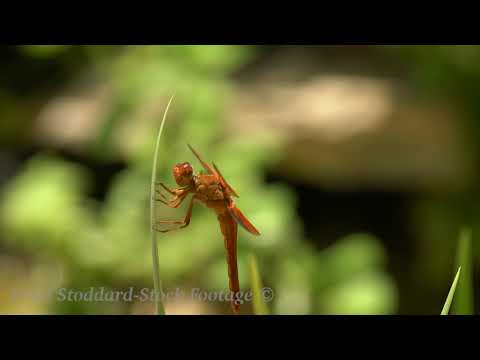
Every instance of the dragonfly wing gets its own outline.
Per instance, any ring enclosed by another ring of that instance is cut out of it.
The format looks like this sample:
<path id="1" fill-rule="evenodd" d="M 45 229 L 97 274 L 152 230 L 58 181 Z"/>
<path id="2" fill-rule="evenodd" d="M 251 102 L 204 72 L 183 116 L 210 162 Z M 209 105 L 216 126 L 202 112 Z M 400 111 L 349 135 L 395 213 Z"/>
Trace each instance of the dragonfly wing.
<path id="1" fill-rule="evenodd" d="M 226 213 L 218 216 L 222 233 L 224 237 L 228 269 L 229 283 L 229 287 L 232 294 L 232 299 L 231 303 L 232 309 L 236 315 L 239 311 L 240 305 L 234 301 L 240 291 L 237 262 L 237 225 L 235 221 L 229 213 Z"/>
<path id="2" fill-rule="evenodd" d="M 215 164 L 216 163 L 212 163 L 214 168 L 218 175 L 224 187 L 232 193 L 235 197 L 239 197 L 239 196 L 235 191 L 227 182 Z"/>
<path id="3" fill-rule="evenodd" d="M 255 227 L 233 203 L 228 206 L 228 210 L 230 214 L 236 222 L 249 232 L 254 235 L 260 235 L 260 233 Z"/>
<path id="4" fill-rule="evenodd" d="M 189 144 L 186 144 L 199 161 L 207 172 L 211 174 L 218 175 L 214 169 L 205 161 L 203 159 L 197 151 Z"/>
<path id="5" fill-rule="evenodd" d="M 204 161 L 201 155 L 189 144 L 187 144 L 187 145 L 192 152 L 196 157 L 202 165 L 205 170 L 210 174 L 217 176 L 220 181 L 225 188 L 235 197 L 239 197 L 237 193 L 235 191 L 227 182 L 218 169 L 214 163 L 212 168 L 206 161 Z"/>

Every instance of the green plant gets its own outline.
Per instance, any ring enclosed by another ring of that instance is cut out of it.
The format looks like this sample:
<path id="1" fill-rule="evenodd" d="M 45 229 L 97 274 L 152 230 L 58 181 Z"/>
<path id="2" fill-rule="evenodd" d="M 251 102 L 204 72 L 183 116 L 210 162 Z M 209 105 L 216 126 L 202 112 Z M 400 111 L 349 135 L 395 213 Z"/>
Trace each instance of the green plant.
<path id="1" fill-rule="evenodd" d="M 165 315 L 163 303 L 160 296 L 162 293 L 162 289 L 160 277 L 160 271 L 159 267 L 157 233 L 154 228 L 156 220 L 155 192 L 157 168 L 157 163 L 160 141 L 168 111 L 173 98 L 173 95 L 167 104 L 159 129 L 157 137 L 153 160 L 151 184 L 150 197 L 150 227 L 152 246 L 152 261 L 155 296 L 156 311 L 157 315 Z"/>
<path id="2" fill-rule="evenodd" d="M 445 303 L 441 312 L 441 315 L 448 315 L 449 313 L 453 298 L 457 285 L 461 270 L 461 267 L 459 267 L 448 294 Z"/>
<path id="3" fill-rule="evenodd" d="M 250 281 L 252 290 L 253 300 L 253 311 L 255 315 L 269 315 L 269 310 L 265 301 L 263 294 L 263 285 L 258 268 L 258 264 L 255 255 L 251 254 L 249 258 Z"/>

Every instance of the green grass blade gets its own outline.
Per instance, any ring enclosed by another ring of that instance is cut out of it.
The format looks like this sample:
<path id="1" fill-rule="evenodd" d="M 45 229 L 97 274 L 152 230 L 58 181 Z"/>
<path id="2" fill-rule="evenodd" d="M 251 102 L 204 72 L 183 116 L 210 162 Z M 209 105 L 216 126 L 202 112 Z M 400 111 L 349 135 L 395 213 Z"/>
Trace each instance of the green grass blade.
<path id="1" fill-rule="evenodd" d="M 452 312 L 457 315 L 473 315 L 474 310 L 472 272 L 471 229 L 463 229 L 460 234 L 457 253 L 457 267 L 462 267 L 462 276 L 459 280 L 458 287 L 453 304 Z"/>
<path id="2" fill-rule="evenodd" d="M 451 305 L 453 298 L 457 285 L 461 269 L 461 267 L 460 266 L 451 286 L 446 300 L 440 315 L 448 315 Z"/>
<path id="3" fill-rule="evenodd" d="M 250 281 L 252 289 L 253 301 L 253 310 L 255 315 L 269 315 L 269 311 L 263 295 L 263 286 L 258 267 L 257 261 L 255 255 L 251 254 L 249 259 Z"/>
<path id="4" fill-rule="evenodd" d="M 160 140 L 169 108 L 174 96 L 172 96 L 169 101 L 166 107 L 157 137 L 153 161 L 151 182 L 150 203 L 150 216 L 152 251 L 153 279 L 154 284 L 156 311 L 156 315 L 165 315 L 164 306 L 160 295 L 163 294 L 160 277 L 159 262 L 158 252 L 157 233 L 154 229 L 154 227 L 156 220 L 155 191 L 157 168 L 157 163 Z"/>

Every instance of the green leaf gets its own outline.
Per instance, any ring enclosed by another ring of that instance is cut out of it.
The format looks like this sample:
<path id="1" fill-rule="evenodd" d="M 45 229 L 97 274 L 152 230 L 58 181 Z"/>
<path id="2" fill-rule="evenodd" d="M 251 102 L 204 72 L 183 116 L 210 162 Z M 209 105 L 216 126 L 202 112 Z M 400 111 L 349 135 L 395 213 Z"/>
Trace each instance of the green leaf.
<path id="1" fill-rule="evenodd" d="M 473 291 L 472 272 L 472 262 L 471 239 L 471 229 L 463 229 L 460 234 L 457 252 L 457 263 L 456 267 L 462 267 L 462 278 L 459 280 L 458 287 L 453 305 L 453 313 L 457 315 L 472 315 L 474 312 Z"/>
<path id="2" fill-rule="evenodd" d="M 452 284 L 446 300 L 440 315 L 448 315 L 452 301 L 457 285 L 461 269 L 461 267 L 460 266 L 455 277 Z"/>
<path id="3" fill-rule="evenodd" d="M 154 283 L 156 310 L 157 315 L 165 315 L 165 312 L 162 300 L 160 295 L 163 294 L 161 285 L 159 265 L 158 250 L 157 233 L 154 229 L 156 218 L 155 194 L 155 190 L 157 167 L 160 139 L 162 134 L 168 110 L 173 99 L 173 95 L 167 104 L 159 130 L 157 138 L 153 161 L 151 186 L 150 201 L 150 220 L 151 226 L 150 230 L 151 234 L 152 250 L 153 279 Z"/>
<path id="4" fill-rule="evenodd" d="M 256 257 L 251 253 L 249 260 L 250 279 L 253 295 L 253 310 L 255 315 L 269 315 L 269 311 L 265 301 L 264 294 L 264 289 L 258 268 Z"/>

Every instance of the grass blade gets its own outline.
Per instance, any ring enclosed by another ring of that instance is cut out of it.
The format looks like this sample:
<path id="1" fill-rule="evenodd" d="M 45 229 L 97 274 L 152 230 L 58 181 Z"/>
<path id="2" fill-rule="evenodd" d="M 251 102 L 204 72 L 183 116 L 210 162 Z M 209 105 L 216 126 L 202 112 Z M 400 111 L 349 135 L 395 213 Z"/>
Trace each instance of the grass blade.
<path id="1" fill-rule="evenodd" d="M 249 260 L 250 279 L 253 295 L 253 310 L 255 315 L 269 315 L 269 311 L 263 295 L 263 285 L 261 280 L 257 262 L 255 257 L 252 253 Z"/>
<path id="2" fill-rule="evenodd" d="M 472 315 L 474 312 L 473 291 L 472 274 L 472 262 L 471 239 L 471 229 L 463 229 L 460 234 L 457 253 L 457 267 L 462 267 L 462 276 L 459 280 L 458 287 L 453 304 L 453 313 L 457 315 Z"/>
<path id="3" fill-rule="evenodd" d="M 440 315 L 448 315 L 453 298 L 457 285 L 461 269 L 461 267 L 460 266 L 451 286 L 446 300 Z"/>
<path id="4" fill-rule="evenodd" d="M 154 284 L 156 313 L 158 315 L 165 315 L 164 306 L 160 295 L 163 294 L 160 277 L 159 262 L 158 252 L 157 233 L 154 229 L 156 219 L 155 193 L 155 189 L 157 169 L 157 163 L 160 140 L 169 108 L 174 96 L 172 96 L 169 101 L 164 112 L 164 113 L 157 137 L 153 161 L 151 182 L 150 205 L 150 216 L 152 251 L 153 279 Z"/>

